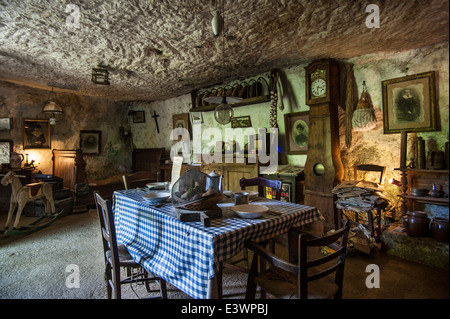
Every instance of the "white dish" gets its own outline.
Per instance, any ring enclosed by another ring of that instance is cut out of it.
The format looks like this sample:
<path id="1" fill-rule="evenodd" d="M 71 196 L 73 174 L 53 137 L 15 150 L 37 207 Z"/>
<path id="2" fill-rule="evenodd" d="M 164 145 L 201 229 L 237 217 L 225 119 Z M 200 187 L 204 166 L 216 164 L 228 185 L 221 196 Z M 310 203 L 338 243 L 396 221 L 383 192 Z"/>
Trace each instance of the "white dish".
<path id="1" fill-rule="evenodd" d="M 237 205 L 232 207 L 232 209 L 239 217 L 249 219 L 259 218 L 260 217 L 270 209 L 266 206 L 264 205 L 254 204 L 243 204 L 241 205 Z"/>
<path id="2" fill-rule="evenodd" d="M 162 203 L 166 201 L 171 195 L 170 192 L 150 192 L 152 193 L 148 193 L 142 196 L 144 200 L 150 203 L 155 204 Z"/>
<path id="3" fill-rule="evenodd" d="M 147 187 L 152 190 L 159 190 L 157 189 L 161 190 L 165 189 L 165 183 L 163 182 L 154 182 L 146 184 Z"/>

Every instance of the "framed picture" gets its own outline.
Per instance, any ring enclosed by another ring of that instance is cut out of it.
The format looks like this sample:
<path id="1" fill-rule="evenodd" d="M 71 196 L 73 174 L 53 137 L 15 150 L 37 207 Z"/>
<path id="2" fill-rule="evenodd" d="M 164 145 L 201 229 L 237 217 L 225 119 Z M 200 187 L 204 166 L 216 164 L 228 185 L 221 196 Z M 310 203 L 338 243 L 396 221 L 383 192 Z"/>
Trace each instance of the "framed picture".
<path id="1" fill-rule="evenodd" d="M 382 81 L 383 116 L 384 134 L 398 133 L 403 132 L 413 132 L 436 131 L 436 98 L 435 71 L 429 72 Z"/>
<path id="2" fill-rule="evenodd" d="M 93 131 L 81 130 L 80 133 L 80 148 L 83 152 L 85 154 L 100 154 L 101 146 L 101 131 Z"/>
<path id="3" fill-rule="evenodd" d="M 252 126 L 250 116 L 242 116 L 240 117 L 232 117 L 231 120 L 231 127 L 234 128 L 243 128 L 250 127 Z"/>
<path id="4" fill-rule="evenodd" d="M 44 120 L 24 119 L 24 142 L 23 149 L 44 149 L 51 148 L 51 142 L 50 127 L 49 120 Z"/>
<path id="5" fill-rule="evenodd" d="M 0 140 L 0 164 L 9 164 L 10 162 L 10 158 L 12 151 L 13 147 L 12 146 L 12 141 L 8 140 Z"/>
<path id="6" fill-rule="evenodd" d="M 309 129 L 309 112 L 297 112 L 295 113 L 285 114 L 284 118 L 285 124 L 286 147 L 288 155 L 307 154 L 308 147 Z"/>
<path id="7" fill-rule="evenodd" d="M 145 112 L 143 111 L 134 111 L 133 114 L 133 123 L 145 123 Z"/>
<path id="8" fill-rule="evenodd" d="M 189 118 L 189 114 L 187 113 L 183 113 L 185 114 L 174 114 L 173 117 L 173 129 L 184 129 L 188 130 L 189 133 L 190 131 Z M 179 133 L 177 130 L 178 140 L 181 140 L 183 137 L 184 130 L 180 130 Z"/>
<path id="9" fill-rule="evenodd" d="M 191 120 L 192 124 L 199 124 L 203 123 L 203 119 L 202 112 L 190 112 Z"/>

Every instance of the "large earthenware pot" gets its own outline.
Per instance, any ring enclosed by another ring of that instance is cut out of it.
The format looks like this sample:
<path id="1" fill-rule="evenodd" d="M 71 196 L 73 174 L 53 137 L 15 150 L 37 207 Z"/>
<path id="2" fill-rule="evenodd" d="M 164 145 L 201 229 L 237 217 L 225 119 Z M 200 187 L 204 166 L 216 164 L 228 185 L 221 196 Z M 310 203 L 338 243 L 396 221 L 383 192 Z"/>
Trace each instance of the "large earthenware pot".
<path id="1" fill-rule="evenodd" d="M 435 239 L 442 242 L 447 243 L 449 242 L 449 221 L 447 218 L 439 217 L 434 217 L 430 225 L 431 235 L 434 239 Z"/>
<path id="2" fill-rule="evenodd" d="M 427 230 L 429 229 L 429 225 L 430 221 L 425 212 L 419 211 L 413 211 L 411 212 L 407 212 L 404 218 L 404 223 L 406 230 L 407 234 L 414 237 L 422 237 L 427 235 Z"/>

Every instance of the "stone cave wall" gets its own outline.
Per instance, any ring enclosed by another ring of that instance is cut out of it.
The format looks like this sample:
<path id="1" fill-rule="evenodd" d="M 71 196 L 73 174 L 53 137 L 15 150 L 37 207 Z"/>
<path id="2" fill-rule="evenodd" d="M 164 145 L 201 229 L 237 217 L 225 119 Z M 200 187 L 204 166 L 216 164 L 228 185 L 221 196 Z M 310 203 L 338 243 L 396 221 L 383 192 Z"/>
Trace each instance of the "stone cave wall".
<path id="1" fill-rule="evenodd" d="M 67 149 L 72 150 L 80 147 L 80 130 L 101 130 L 101 150 L 99 155 L 84 155 L 88 179 L 93 180 L 103 179 L 113 175 L 131 171 L 131 140 L 121 137 L 119 127 L 127 125 L 127 112 L 123 105 L 116 104 L 104 99 L 93 98 L 74 94 L 56 91 L 57 97 L 62 106 L 64 114 L 56 115 L 57 121 L 56 125 L 51 126 L 51 149 L 23 149 L 24 135 L 24 119 L 50 119 L 49 115 L 41 112 L 44 103 L 48 98 L 49 92 L 47 91 L 4 82 L 0 82 L 0 96 L 5 101 L 0 107 L 0 118 L 12 118 L 12 126 L 10 130 L 0 130 L 0 140 L 11 140 L 13 144 L 13 151 L 22 154 L 28 154 L 29 161 L 34 160 L 38 170 L 45 174 L 52 174 L 52 149 L 62 150 Z"/>
<path id="2" fill-rule="evenodd" d="M 358 94 L 354 99 L 355 107 L 361 94 L 363 81 L 365 81 L 376 114 L 377 124 L 375 128 L 369 131 L 361 132 L 352 131 L 352 140 L 350 145 L 346 145 L 345 138 L 345 112 L 343 108 L 339 107 L 340 119 L 340 138 L 341 158 L 344 168 L 344 179 L 349 180 L 353 179 L 353 165 L 362 163 L 383 165 L 387 167 L 387 171 L 385 179 L 385 193 L 394 205 L 398 205 L 399 188 L 388 183 L 390 178 L 400 179 L 400 173 L 394 169 L 400 167 L 400 134 L 383 134 L 383 121 L 381 81 L 429 71 L 437 71 L 438 77 L 436 84 L 438 88 L 437 102 L 440 130 L 433 132 L 408 134 L 408 154 L 407 161 L 410 162 L 414 154 L 414 139 L 418 136 L 422 136 L 425 140 L 434 139 L 439 150 L 444 150 L 444 145 L 448 140 L 449 124 L 449 66 L 448 61 L 449 49 L 448 43 L 434 46 L 402 52 L 368 55 L 353 58 L 340 62 L 353 64 L 354 79 Z M 131 130 L 133 134 L 133 143 L 138 147 L 165 147 L 167 151 L 176 143 L 169 138 L 170 131 L 173 127 L 172 114 L 189 113 L 191 99 L 190 95 L 182 95 L 168 100 L 145 103 L 137 103 L 131 106 L 129 110 L 144 110 L 147 123 L 131 124 Z M 305 91 L 304 70 L 305 64 L 281 70 L 285 79 L 283 88 L 284 94 L 283 102 L 284 110 L 278 109 L 279 144 L 282 153 L 285 149 L 285 134 L 284 115 L 289 113 L 296 112 L 308 111 L 309 107 L 305 105 Z M 269 128 L 270 102 L 234 108 L 234 116 L 241 116 L 250 115 L 252 124 L 254 128 L 262 127 Z M 215 121 L 213 112 L 203 112 L 203 127 L 216 127 L 223 130 L 231 124 L 222 126 Z M 306 159 L 306 155 L 286 155 L 287 164 L 293 165 L 304 166 Z M 154 111 L 159 115 L 158 122 L 160 133 L 157 133 L 155 122 L 151 116 Z"/>

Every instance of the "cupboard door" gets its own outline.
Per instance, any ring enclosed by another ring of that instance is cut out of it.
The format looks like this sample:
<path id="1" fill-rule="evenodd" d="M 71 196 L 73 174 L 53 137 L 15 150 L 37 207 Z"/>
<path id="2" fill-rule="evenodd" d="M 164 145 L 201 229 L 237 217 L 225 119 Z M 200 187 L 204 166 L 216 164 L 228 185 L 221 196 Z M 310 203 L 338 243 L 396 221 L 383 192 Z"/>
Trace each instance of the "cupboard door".
<path id="1" fill-rule="evenodd" d="M 236 192 L 240 190 L 239 180 L 243 177 L 248 178 L 253 178 L 258 176 L 258 165 L 238 165 L 236 166 L 226 165 L 223 167 L 224 181 L 224 189 Z M 257 186 L 253 187 L 249 187 L 246 189 L 251 190 L 258 191 L 258 187 Z"/>

